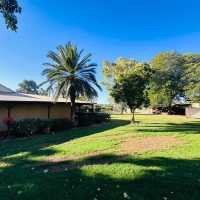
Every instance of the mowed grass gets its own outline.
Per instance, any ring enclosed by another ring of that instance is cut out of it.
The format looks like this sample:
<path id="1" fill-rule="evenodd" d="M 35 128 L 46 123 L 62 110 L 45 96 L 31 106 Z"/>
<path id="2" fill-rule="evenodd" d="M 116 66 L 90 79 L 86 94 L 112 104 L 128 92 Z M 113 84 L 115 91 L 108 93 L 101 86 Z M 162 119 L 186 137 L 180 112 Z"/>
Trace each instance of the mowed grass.
<path id="1" fill-rule="evenodd" d="M 132 117 L 128 115 L 113 115 L 111 122 L 104 124 L 83 128 L 79 128 L 63 132 L 53 135 L 40 135 L 28 138 L 23 138 L 6 141 L 0 141 L 0 200 L 30 200 L 34 199 L 39 200 L 119 200 L 125 199 L 142 200 L 188 200 L 200 200 L 200 121 L 179 116 L 139 115 L 135 117 L 141 122 L 136 125 L 130 125 L 128 120 Z M 155 144 L 157 136 L 172 136 L 181 141 L 181 145 L 175 145 L 168 148 L 135 152 L 125 152 L 122 147 L 124 142 L 132 138 L 144 138 L 150 136 L 155 137 Z"/>

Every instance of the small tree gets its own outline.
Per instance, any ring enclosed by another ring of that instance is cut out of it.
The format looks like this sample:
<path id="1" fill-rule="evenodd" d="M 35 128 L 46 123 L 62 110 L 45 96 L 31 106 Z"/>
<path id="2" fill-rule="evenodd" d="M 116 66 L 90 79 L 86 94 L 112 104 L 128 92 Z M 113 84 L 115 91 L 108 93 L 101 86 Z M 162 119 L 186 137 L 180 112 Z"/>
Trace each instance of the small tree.
<path id="1" fill-rule="evenodd" d="M 122 78 L 119 82 L 116 82 L 112 89 L 111 94 L 111 95 L 114 99 L 117 102 L 121 102 L 125 103 L 130 109 L 132 114 L 131 124 L 135 122 L 135 117 L 134 112 L 135 114 L 135 109 L 141 107 L 139 106 L 145 105 L 147 101 L 147 97 L 146 93 L 150 75 L 150 70 L 149 65 L 145 64 L 141 66 L 139 70 L 134 70 L 136 71 L 126 77 Z"/>
<path id="2" fill-rule="evenodd" d="M 115 60 L 117 61 L 114 62 L 104 61 L 103 64 L 103 79 L 102 84 L 109 92 L 109 93 L 113 90 L 112 89 L 116 82 L 118 82 L 125 77 L 126 77 L 133 73 L 141 63 L 137 62 L 136 60 L 124 58 L 121 57 Z M 115 103 L 117 103 L 117 107 L 120 108 L 121 112 L 122 115 L 127 108 L 127 107 L 126 103 L 119 101 Z M 109 101 L 113 104 L 114 102 L 113 98 L 109 95 Z"/>

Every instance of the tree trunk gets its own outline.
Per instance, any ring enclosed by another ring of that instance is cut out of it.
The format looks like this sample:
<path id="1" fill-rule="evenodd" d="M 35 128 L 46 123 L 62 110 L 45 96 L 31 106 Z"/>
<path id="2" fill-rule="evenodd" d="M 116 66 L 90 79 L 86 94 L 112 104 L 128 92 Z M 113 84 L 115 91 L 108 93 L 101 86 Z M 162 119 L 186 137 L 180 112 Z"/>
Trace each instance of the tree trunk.
<path id="1" fill-rule="evenodd" d="M 132 122 L 132 124 L 135 123 L 135 109 L 133 109 L 131 110 L 132 114 L 131 124 Z"/>
<path id="2" fill-rule="evenodd" d="M 173 94 L 170 95 L 170 100 L 168 106 L 168 113 L 169 115 L 172 114 L 172 103 L 173 99 L 172 101 L 173 97 L 174 99 Z"/>
<path id="3" fill-rule="evenodd" d="M 74 126 L 76 124 L 75 113 L 75 95 L 71 95 L 70 99 L 71 101 L 71 120 Z"/>
<path id="4" fill-rule="evenodd" d="M 172 109 L 171 104 L 168 108 L 168 114 L 171 115 L 172 113 Z"/>
<path id="5" fill-rule="evenodd" d="M 119 114 L 123 114 L 124 112 L 124 107 L 121 107 L 121 113 Z"/>
<path id="6" fill-rule="evenodd" d="M 168 106 L 168 113 L 169 115 L 172 114 L 172 102 L 171 100 Z"/>

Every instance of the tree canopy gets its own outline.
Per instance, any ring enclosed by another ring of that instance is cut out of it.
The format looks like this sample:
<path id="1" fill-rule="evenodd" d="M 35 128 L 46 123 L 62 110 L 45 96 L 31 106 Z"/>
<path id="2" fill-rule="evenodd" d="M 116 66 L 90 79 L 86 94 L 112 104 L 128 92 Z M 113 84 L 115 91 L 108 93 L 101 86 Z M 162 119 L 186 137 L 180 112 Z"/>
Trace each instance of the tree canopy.
<path id="1" fill-rule="evenodd" d="M 103 62 L 103 73 L 104 77 L 102 83 L 109 92 L 109 100 L 113 103 L 114 103 L 113 98 L 110 94 L 111 91 L 116 82 L 117 82 L 131 74 L 136 68 L 136 67 L 140 65 L 140 63 L 135 60 L 124 58 L 121 57 L 116 60 L 116 62 L 112 62 L 106 61 Z M 124 109 L 125 111 L 127 107 L 126 103 L 117 101 L 119 102 L 117 103 L 120 107 L 121 109 L 121 113 L 123 113 Z"/>
<path id="2" fill-rule="evenodd" d="M 38 85 L 35 81 L 31 80 L 23 80 L 22 82 L 18 84 L 18 87 L 16 91 L 21 93 L 30 94 L 35 94 L 44 96 L 48 96 L 48 91 L 45 89 L 40 87 L 40 85 Z"/>
<path id="3" fill-rule="evenodd" d="M 120 80 L 116 81 L 111 91 L 111 95 L 117 103 L 122 102 L 126 104 L 130 109 L 133 114 L 132 120 L 130 121 L 134 122 L 135 120 L 134 115 L 135 109 L 140 107 L 141 106 L 146 104 L 147 100 L 147 93 L 146 93 L 149 80 L 151 72 L 150 68 L 148 64 L 140 64 L 132 70 L 132 72 L 127 74 L 127 75 L 120 78 Z"/>
<path id="4" fill-rule="evenodd" d="M 185 71 L 184 61 L 183 56 L 175 52 L 165 52 L 159 54 L 155 56 L 151 62 L 151 66 L 153 71 L 152 79 L 150 83 L 150 85 L 149 96 L 151 105 L 159 105 L 171 107 L 172 105 L 173 100 L 178 99 L 185 96 L 184 89 L 184 88 L 186 84 L 184 77 L 185 73 Z"/>
<path id="5" fill-rule="evenodd" d="M 35 81 L 31 80 L 23 80 L 22 82 L 18 84 L 17 92 L 19 92 L 29 94 L 38 94 L 38 91 L 39 87 Z"/>
<path id="6" fill-rule="evenodd" d="M 15 31 L 17 30 L 17 24 L 18 22 L 16 14 L 22 13 L 21 12 L 21 8 L 18 4 L 17 0 L 0 0 L 0 14 L 1 12 L 5 20 L 5 23 L 8 29 L 12 29 L 10 30 Z"/>
<path id="7" fill-rule="evenodd" d="M 184 88 L 185 89 L 185 93 L 187 98 L 187 100 L 194 102 L 198 102 L 200 99 L 200 54 L 187 54 L 183 55 L 185 67 L 186 68 L 185 75 L 185 80 L 187 84 Z"/>
<path id="8" fill-rule="evenodd" d="M 105 87 L 109 90 L 111 90 L 115 82 L 119 81 L 130 74 L 135 70 L 136 66 L 140 64 L 135 60 L 128 59 L 124 58 L 119 58 L 113 63 L 108 61 L 104 61 L 103 64 L 103 72 L 104 78 L 103 82 L 102 82 Z"/>
<path id="9" fill-rule="evenodd" d="M 182 100 L 186 101 L 188 100 L 193 101 L 197 101 L 200 97 L 200 54 L 181 54 L 174 52 L 164 52 L 155 56 L 151 62 L 151 66 L 154 73 L 153 72 L 152 78 L 150 84 L 150 89 L 148 93 L 149 98 L 152 106 L 165 106 L 169 108 L 169 113 L 171 107 L 174 102 Z"/>
<path id="10" fill-rule="evenodd" d="M 200 54 L 182 54 L 175 52 L 162 52 L 155 56 L 149 64 L 150 65 L 146 64 L 149 68 L 151 72 L 151 78 L 147 77 L 148 86 L 148 99 L 152 107 L 162 106 L 168 108 L 169 113 L 174 103 L 188 102 L 189 101 L 196 102 L 200 102 Z M 129 78 L 133 80 L 132 76 L 138 73 L 138 69 L 142 69 L 143 64 L 136 61 L 124 58 L 119 58 L 114 63 L 106 61 L 103 64 L 103 70 L 104 78 L 103 83 L 106 87 L 112 97 L 117 103 L 121 105 L 128 105 L 127 102 L 124 104 L 124 97 L 122 94 L 122 90 L 126 91 L 123 89 L 124 85 L 130 85 L 130 88 L 134 86 L 129 82 Z M 131 92 L 129 90 L 130 97 L 127 98 L 132 98 Z M 137 83 L 136 79 L 134 82 Z"/>

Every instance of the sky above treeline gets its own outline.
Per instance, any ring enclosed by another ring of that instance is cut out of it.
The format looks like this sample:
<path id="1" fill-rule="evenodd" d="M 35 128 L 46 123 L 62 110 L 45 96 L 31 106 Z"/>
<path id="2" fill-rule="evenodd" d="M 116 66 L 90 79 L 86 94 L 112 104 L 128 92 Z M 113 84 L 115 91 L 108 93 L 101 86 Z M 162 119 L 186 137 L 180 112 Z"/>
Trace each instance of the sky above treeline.
<path id="1" fill-rule="evenodd" d="M 19 17 L 18 31 L 15 33 L 6 29 L 2 16 L 0 16 L 0 83 L 1 83 L 13 89 L 17 88 L 18 83 L 25 79 L 32 79 L 39 83 L 45 79 L 40 75 L 43 68 L 42 64 L 47 61 L 46 56 L 49 50 L 55 50 L 57 45 L 64 44 L 70 41 L 76 44 L 80 49 L 84 49 L 86 53 L 92 53 L 94 62 L 98 63 L 97 76 L 98 81 L 102 80 L 102 60 L 114 61 L 117 57 L 124 57 L 138 60 L 139 61 L 149 61 L 158 53 L 164 51 L 170 51 L 174 50 L 181 53 L 200 53 L 200 0 L 151 0 L 140 0 L 136 1 L 130 0 L 72 0 L 74 1 L 66 0 L 17 0 L 22 7 L 22 13 Z M 107 103 L 107 93 L 105 90 L 99 94 L 99 102 L 103 103 Z"/>

